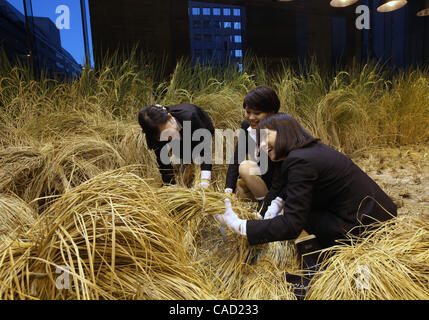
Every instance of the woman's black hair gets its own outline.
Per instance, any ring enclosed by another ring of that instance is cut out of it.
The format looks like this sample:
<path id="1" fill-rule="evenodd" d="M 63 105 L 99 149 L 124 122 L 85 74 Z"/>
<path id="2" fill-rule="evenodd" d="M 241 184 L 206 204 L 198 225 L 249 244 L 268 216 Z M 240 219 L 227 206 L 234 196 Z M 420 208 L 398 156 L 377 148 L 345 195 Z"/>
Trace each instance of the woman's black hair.
<path id="1" fill-rule="evenodd" d="M 160 133 L 160 126 L 164 125 L 169 121 L 168 110 L 165 106 L 156 105 L 154 106 L 148 106 L 144 108 L 139 112 L 138 119 L 140 125 L 142 129 L 143 133 L 145 133 L 147 144 L 150 149 L 154 149 L 155 145 L 159 141 Z"/>
<path id="2" fill-rule="evenodd" d="M 281 113 L 267 117 L 259 122 L 259 126 L 257 132 L 257 145 L 260 146 L 260 130 L 265 129 L 273 130 L 277 132 L 277 136 L 274 147 L 276 158 L 275 160 L 279 160 L 285 158 L 292 150 L 305 147 L 321 139 L 315 138 L 302 127 L 295 118 L 288 114 Z"/>
<path id="3" fill-rule="evenodd" d="M 280 101 L 274 89 L 266 85 L 264 85 L 256 88 L 249 92 L 244 99 L 243 108 L 248 108 L 254 110 L 256 110 L 267 113 L 278 113 L 280 106 Z"/>

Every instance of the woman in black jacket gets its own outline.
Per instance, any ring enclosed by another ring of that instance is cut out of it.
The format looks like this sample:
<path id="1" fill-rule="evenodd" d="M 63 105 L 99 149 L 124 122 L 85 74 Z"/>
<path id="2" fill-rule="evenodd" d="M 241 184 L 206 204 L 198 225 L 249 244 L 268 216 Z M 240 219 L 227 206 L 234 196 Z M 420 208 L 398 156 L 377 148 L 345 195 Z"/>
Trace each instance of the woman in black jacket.
<path id="1" fill-rule="evenodd" d="M 308 236 L 297 240 L 297 250 L 303 256 L 306 268 L 312 268 L 317 261 L 308 253 L 334 245 L 336 240 L 345 239 L 348 232 L 357 236 L 361 234 L 364 227 L 376 221 L 385 221 L 397 215 L 397 207 L 376 183 L 345 155 L 325 145 L 305 131 L 291 115 L 279 114 L 263 119 L 259 124 L 259 129 L 265 129 L 266 137 L 260 142 L 260 148 L 266 151 L 272 161 L 281 163 L 280 175 L 283 182 L 276 190 L 278 198 L 283 199 L 284 213 L 267 220 L 240 220 L 231 208 L 230 202 L 226 199 L 226 212 L 216 217 L 220 222 L 227 225 L 238 233 L 246 237 L 251 245 L 277 241 L 296 239 L 304 235 Z"/>
<path id="2" fill-rule="evenodd" d="M 144 107 L 139 113 L 138 120 L 140 125 L 145 134 L 148 148 L 154 150 L 159 168 L 164 184 L 176 184 L 175 177 L 175 169 L 172 167 L 175 162 L 170 160 L 175 159 L 176 163 L 182 172 L 187 171 L 193 171 L 193 164 L 201 164 L 201 185 L 206 188 L 210 185 L 212 166 L 212 139 L 214 136 L 214 127 L 207 113 L 198 106 L 190 104 L 177 104 L 179 105 L 167 106 L 156 105 Z M 198 160 L 193 158 L 194 149 L 201 143 L 206 143 L 206 148 L 201 150 L 200 157 Z M 207 133 L 207 137 L 198 134 L 196 139 L 194 135 L 198 129 L 206 129 L 199 132 Z M 188 187 L 193 182 L 191 177 L 184 182 Z M 172 152 L 168 153 L 167 143 L 171 148 Z M 209 152 L 203 155 L 204 150 Z M 187 176 L 192 177 L 193 172 Z M 210 141 L 204 141 L 210 138 Z"/>
<path id="3" fill-rule="evenodd" d="M 258 201 L 262 202 L 272 185 L 273 175 L 275 165 L 269 158 L 267 168 L 261 168 L 260 161 L 263 155 L 256 159 L 256 131 L 260 121 L 269 116 L 278 112 L 280 108 L 280 101 L 276 93 L 271 87 L 264 85 L 254 89 L 247 94 L 244 100 L 243 107 L 245 111 L 245 119 L 241 126 L 241 132 L 238 141 L 242 143 L 241 146 L 246 148 L 245 152 L 240 152 L 239 148 L 241 144 L 237 144 L 234 153 L 234 157 L 228 168 L 225 189 L 226 194 L 235 192 L 239 198 Z"/>

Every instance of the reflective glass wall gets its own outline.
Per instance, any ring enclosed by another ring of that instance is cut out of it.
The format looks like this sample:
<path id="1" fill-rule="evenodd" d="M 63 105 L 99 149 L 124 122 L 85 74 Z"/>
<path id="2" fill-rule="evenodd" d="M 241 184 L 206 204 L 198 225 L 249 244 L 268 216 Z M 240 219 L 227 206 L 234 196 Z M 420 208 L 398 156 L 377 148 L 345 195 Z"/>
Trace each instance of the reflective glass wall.
<path id="1" fill-rule="evenodd" d="M 189 1 L 189 8 L 188 12 L 190 25 L 190 34 L 191 54 L 193 63 L 199 62 L 204 64 L 209 63 L 216 65 L 223 65 L 230 63 L 237 65 L 239 70 L 242 71 L 242 63 L 246 45 L 246 16 L 245 7 L 221 4 L 217 4 L 202 2 Z"/>
<path id="2" fill-rule="evenodd" d="M 92 43 L 90 29 L 90 21 L 87 0 L 0 0 L 0 42 L 10 60 L 15 61 L 17 59 L 31 62 L 36 73 L 46 72 L 48 76 L 56 78 L 73 78 L 79 75 L 85 65 L 93 66 L 92 49 Z"/>

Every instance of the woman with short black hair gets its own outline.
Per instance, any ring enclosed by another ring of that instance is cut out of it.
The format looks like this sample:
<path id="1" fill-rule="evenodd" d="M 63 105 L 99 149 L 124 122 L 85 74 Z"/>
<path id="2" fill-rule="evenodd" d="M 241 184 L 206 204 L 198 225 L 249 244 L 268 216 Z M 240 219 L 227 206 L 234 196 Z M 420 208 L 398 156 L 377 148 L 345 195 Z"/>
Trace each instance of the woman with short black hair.
<path id="1" fill-rule="evenodd" d="M 203 142 L 203 137 L 195 140 L 191 139 L 195 131 L 201 129 L 205 129 L 209 131 L 212 139 L 214 136 L 214 128 L 210 118 L 205 111 L 196 105 L 188 104 L 177 104 L 179 105 L 167 106 L 157 105 L 144 107 L 139 113 L 138 120 L 143 132 L 145 135 L 148 148 L 155 151 L 157 161 L 164 184 L 176 184 L 175 175 L 175 170 L 171 162 L 166 159 L 162 159 L 161 152 L 171 140 L 175 140 L 180 144 L 177 149 L 172 148 L 173 153 L 177 150 L 178 154 L 172 154 L 182 162 L 178 167 L 180 171 L 185 178 L 184 184 L 189 187 L 193 181 L 194 161 L 192 154 L 196 146 Z M 201 186 L 206 187 L 210 185 L 212 167 L 211 144 L 210 140 L 210 154 L 208 155 L 209 161 L 205 161 L 205 155 L 201 155 Z M 190 123 L 190 137 L 191 141 L 187 142 L 192 148 L 187 151 L 191 154 L 183 154 L 184 150 L 183 145 L 183 129 L 185 121 Z M 192 163 L 187 164 L 187 166 L 183 165 L 183 158 L 191 159 Z"/>
<path id="2" fill-rule="evenodd" d="M 256 158 L 257 153 L 256 142 L 256 131 L 260 121 L 269 116 L 278 113 L 280 106 L 280 101 L 274 89 L 266 85 L 263 85 L 251 90 L 244 99 L 243 106 L 245 113 L 245 119 L 241 126 L 241 133 L 238 141 L 241 141 L 246 150 L 240 154 L 239 145 L 236 146 L 233 159 L 228 168 L 225 188 L 225 192 L 230 193 L 235 192 L 239 198 L 258 201 L 262 204 L 268 192 L 272 185 L 273 177 L 273 173 L 275 170 L 275 165 L 269 158 L 266 172 L 260 169 L 260 164 Z"/>

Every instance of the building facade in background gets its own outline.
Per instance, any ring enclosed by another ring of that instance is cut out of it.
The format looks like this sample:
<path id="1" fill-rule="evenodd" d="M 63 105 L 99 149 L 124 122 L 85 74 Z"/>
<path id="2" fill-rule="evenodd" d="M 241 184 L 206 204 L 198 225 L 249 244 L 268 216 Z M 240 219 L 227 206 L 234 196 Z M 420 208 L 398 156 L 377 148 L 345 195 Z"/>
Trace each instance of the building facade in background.
<path id="1" fill-rule="evenodd" d="M 189 1 L 189 7 L 188 11 L 190 30 L 190 44 L 191 56 L 193 64 L 198 63 L 215 65 L 219 66 L 232 65 L 237 66 L 238 70 L 243 70 L 243 58 L 246 46 L 246 12 L 244 6 L 238 6 L 201 2 Z"/>
<path id="2" fill-rule="evenodd" d="M 75 46 L 85 46 L 85 57 L 94 55 L 95 63 L 102 61 L 107 52 L 127 52 L 138 46 L 141 50 L 161 59 L 167 57 L 166 74 L 173 72 L 178 59 L 189 58 L 192 62 L 220 66 L 231 64 L 242 70 L 244 57 L 250 52 L 254 56 L 264 59 L 271 68 L 275 69 L 283 63 L 298 67 L 314 56 L 318 62 L 332 68 L 341 67 L 354 61 L 366 62 L 369 58 L 395 68 L 429 64 L 429 17 L 417 17 L 416 13 L 424 6 L 425 0 L 410 0 L 404 8 L 388 13 L 378 13 L 376 9 L 382 0 L 360 0 L 354 5 L 344 8 L 332 8 L 328 1 L 312 0 L 301 1 L 245 0 L 210 0 L 200 1 L 178 0 L 123 0 L 119 3 L 115 0 L 64 0 L 76 6 L 75 15 L 80 15 L 82 9 L 82 20 L 75 24 L 82 24 L 84 42 Z M 63 46 L 59 32 L 50 18 L 24 15 L 10 4 L 14 2 L 45 9 L 54 2 L 37 0 L 0 0 L 0 41 L 10 58 L 25 61 L 31 60 L 39 70 L 47 69 L 50 74 L 73 78 L 79 74 L 82 68 Z M 356 24 L 356 8 L 359 4 L 370 8 L 370 29 L 357 29 Z M 90 23 L 83 19 L 87 1 L 89 9 L 87 15 L 91 15 Z M 88 40 L 87 33 L 92 33 L 92 43 Z"/>
<path id="3" fill-rule="evenodd" d="M 28 0 L 20 1 L 0 0 L 0 45 L 11 63 L 15 63 L 18 60 L 24 63 L 31 63 L 36 76 L 43 72 L 49 77 L 61 80 L 68 79 L 72 79 L 78 77 L 82 71 L 82 65 L 78 63 L 74 57 L 63 47 L 59 30 L 51 18 L 38 16 L 33 15 L 33 11 L 34 1 Z M 50 4 L 47 1 L 42 3 L 37 3 L 38 6 Z M 51 11 L 55 12 L 55 6 L 53 6 Z M 20 5 L 19 9 L 14 6 Z"/>

